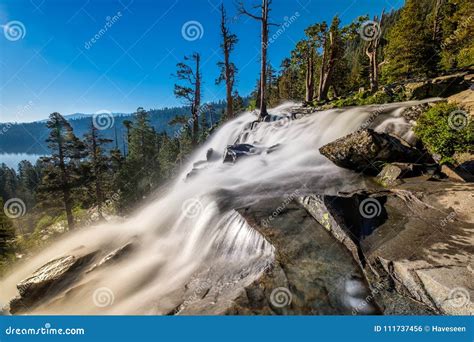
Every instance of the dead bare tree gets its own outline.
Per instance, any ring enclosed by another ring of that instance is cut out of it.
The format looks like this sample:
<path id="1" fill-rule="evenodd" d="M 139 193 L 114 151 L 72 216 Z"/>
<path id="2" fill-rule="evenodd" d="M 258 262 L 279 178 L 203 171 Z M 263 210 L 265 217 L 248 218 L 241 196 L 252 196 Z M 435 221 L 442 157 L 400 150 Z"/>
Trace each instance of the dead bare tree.
<path id="1" fill-rule="evenodd" d="M 269 25 L 276 25 L 269 22 L 269 18 L 270 8 L 272 0 L 262 0 L 262 3 L 259 5 L 255 5 L 251 8 L 261 10 L 261 15 L 259 16 L 252 13 L 247 10 L 242 1 L 238 5 L 238 11 L 240 15 L 244 15 L 256 20 L 260 21 L 261 25 L 261 61 L 259 94 L 260 110 L 260 114 L 259 118 L 261 120 L 268 115 L 267 108 L 267 101 L 266 97 L 267 93 L 267 86 L 266 88 L 267 77 L 266 73 L 267 69 L 267 53 L 268 47 Z"/>
<path id="2" fill-rule="evenodd" d="M 235 77 L 237 70 L 235 64 L 231 62 L 230 55 L 233 50 L 235 45 L 238 41 L 237 35 L 231 33 L 227 23 L 227 17 L 224 5 L 222 2 L 220 9 L 221 13 L 221 24 L 220 26 L 222 38 L 222 42 L 221 46 L 224 57 L 224 61 L 217 63 L 221 71 L 216 83 L 219 84 L 225 80 L 226 86 L 226 114 L 227 118 L 233 118 L 234 115 L 233 110 L 233 88 L 235 81 Z"/>
<path id="3" fill-rule="evenodd" d="M 377 24 L 375 35 L 373 39 L 367 42 L 365 53 L 369 59 L 369 70 L 370 90 L 375 92 L 378 88 L 379 80 L 379 71 L 378 54 L 382 32 L 382 27 L 384 15 L 384 9 L 380 17 L 375 16 L 373 21 Z"/>

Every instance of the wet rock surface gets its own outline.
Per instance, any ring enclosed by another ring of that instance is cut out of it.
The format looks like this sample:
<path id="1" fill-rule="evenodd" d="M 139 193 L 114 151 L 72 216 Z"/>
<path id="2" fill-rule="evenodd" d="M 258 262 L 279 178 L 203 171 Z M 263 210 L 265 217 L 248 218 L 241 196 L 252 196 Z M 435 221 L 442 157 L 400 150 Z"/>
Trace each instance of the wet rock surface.
<path id="1" fill-rule="evenodd" d="M 392 135 L 384 133 L 378 133 L 370 129 L 362 129 L 339 139 L 320 148 L 320 153 L 329 159 L 335 164 L 341 167 L 368 174 L 378 174 L 382 169 L 384 164 L 394 162 L 413 163 L 432 162 L 428 156 L 417 149 L 412 147 L 398 138 Z"/>
<path id="2" fill-rule="evenodd" d="M 257 155 L 264 153 L 271 153 L 277 149 L 279 145 L 275 145 L 268 148 L 256 146 L 249 144 L 234 144 L 236 145 L 231 145 L 227 147 L 224 153 L 224 157 L 223 162 L 226 163 L 236 163 L 239 159 L 250 156 Z"/>
<path id="3" fill-rule="evenodd" d="M 228 312 L 232 314 L 282 314 L 286 315 L 305 314 L 375 314 L 379 312 L 375 303 L 365 300 L 369 293 L 362 273 L 350 253 L 339 243 L 300 205 L 293 201 L 276 215 L 272 213 L 284 203 L 285 198 L 263 200 L 255 206 L 240 208 L 239 211 L 249 224 L 267 239 L 275 247 L 276 259 L 275 263 L 262 278 L 245 288 L 245 292 L 235 300 L 235 304 Z"/>

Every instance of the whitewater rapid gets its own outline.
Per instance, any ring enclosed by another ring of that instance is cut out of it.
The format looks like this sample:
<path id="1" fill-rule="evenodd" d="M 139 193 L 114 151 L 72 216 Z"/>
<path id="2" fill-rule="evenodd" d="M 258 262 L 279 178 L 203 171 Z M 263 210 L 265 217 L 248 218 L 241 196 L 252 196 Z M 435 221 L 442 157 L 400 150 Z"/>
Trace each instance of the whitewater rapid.
<path id="1" fill-rule="evenodd" d="M 286 103 L 269 111 L 275 121 L 252 124 L 257 118 L 255 113 L 247 112 L 226 123 L 210 137 L 206 143 L 196 151 L 171 185 L 157 194 L 131 217 L 123 221 L 112 222 L 71 232 L 39 253 L 18 264 L 0 283 L 0 305 L 4 305 L 18 294 L 16 285 L 48 261 L 58 257 L 98 251 L 107 253 L 132 241 L 134 248 L 126 257 L 113 264 L 100 267 L 84 275 L 67 295 L 61 294 L 28 312 L 32 314 L 166 314 L 181 307 L 183 303 L 200 299 L 188 292 L 190 288 L 198 289 L 213 286 L 215 291 L 231 292 L 249 284 L 259 277 L 274 260 L 274 247 L 251 228 L 234 209 L 241 204 L 249 205 L 267 196 L 284 195 L 299 189 L 303 191 L 331 194 L 355 188 L 365 181 L 354 173 L 339 168 L 318 153 L 318 149 L 325 144 L 365 126 L 384 132 L 392 132 L 412 143 L 414 138 L 409 125 L 401 115 L 405 107 L 418 103 L 414 103 L 379 105 L 322 111 L 292 121 L 291 110 L 299 104 Z M 240 159 L 236 164 L 222 163 L 225 147 L 237 143 L 252 144 L 264 149 L 274 146 L 274 151 Z M 198 163 L 200 168 L 192 178 L 186 176 Z M 216 159 L 204 162 L 211 148 Z M 110 305 L 100 305 L 105 300 Z M 106 292 L 98 294 L 100 288 Z"/>

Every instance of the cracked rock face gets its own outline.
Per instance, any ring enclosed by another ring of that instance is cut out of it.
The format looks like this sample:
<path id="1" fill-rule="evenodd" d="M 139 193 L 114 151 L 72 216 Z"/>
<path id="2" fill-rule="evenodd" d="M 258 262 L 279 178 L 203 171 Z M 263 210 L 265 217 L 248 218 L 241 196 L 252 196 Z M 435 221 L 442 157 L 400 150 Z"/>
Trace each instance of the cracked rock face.
<path id="1" fill-rule="evenodd" d="M 359 258 L 373 293 L 385 314 L 425 314 L 470 315 L 474 314 L 473 300 L 474 296 L 473 280 L 474 230 L 472 208 L 474 185 L 454 183 L 445 181 L 430 181 L 425 177 L 411 178 L 387 190 L 374 190 L 363 195 L 354 194 L 342 200 L 347 203 L 327 197 L 310 196 L 301 199 L 301 203 L 305 206 L 315 219 L 319 222 L 353 254 L 355 259 Z M 362 205 L 368 200 L 376 206 L 376 211 L 370 213 L 369 218 Z M 346 204 L 352 200 L 360 213 L 354 212 L 354 205 Z M 362 234 L 364 226 L 370 234 Z"/>

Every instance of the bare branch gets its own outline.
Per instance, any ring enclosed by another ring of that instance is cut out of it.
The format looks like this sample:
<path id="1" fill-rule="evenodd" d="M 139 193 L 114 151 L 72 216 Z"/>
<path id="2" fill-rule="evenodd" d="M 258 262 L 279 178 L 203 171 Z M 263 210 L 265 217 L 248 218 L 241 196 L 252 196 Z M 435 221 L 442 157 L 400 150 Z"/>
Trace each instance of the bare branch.
<path id="1" fill-rule="evenodd" d="M 252 18 L 256 20 L 263 20 L 263 18 L 255 15 L 251 13 L 246 10 L 244 5 L 243 2 L 239 2 L 237 10 L 240 15 L 244 15 Z M 256 8 L 254 9 L 261 7 L 260 5 L 257 5 L 252 8 Z"/>

